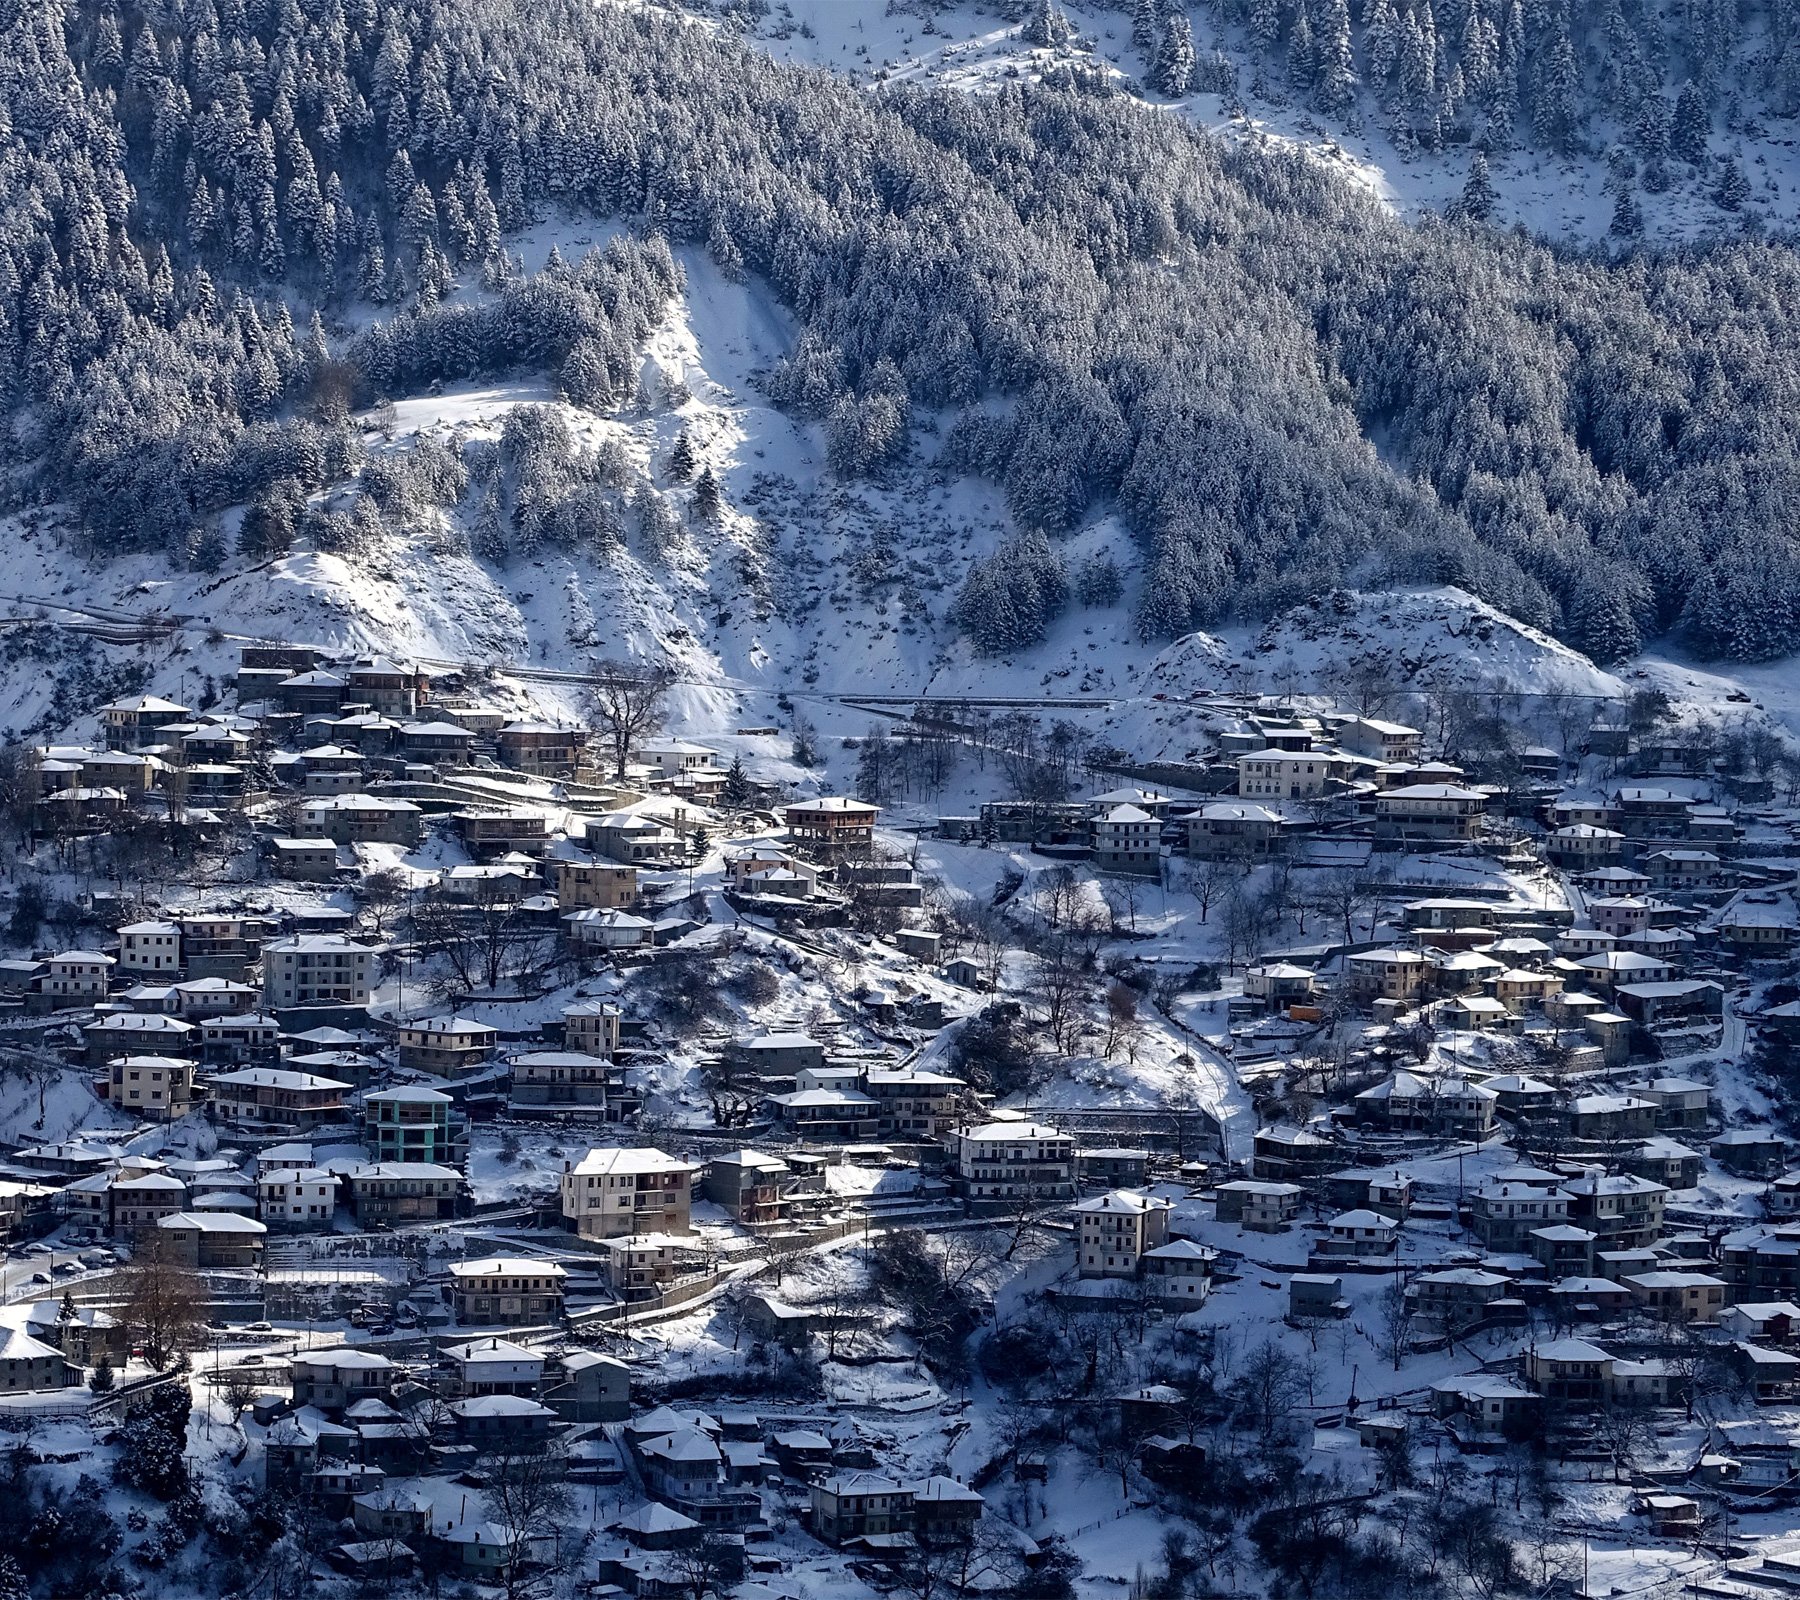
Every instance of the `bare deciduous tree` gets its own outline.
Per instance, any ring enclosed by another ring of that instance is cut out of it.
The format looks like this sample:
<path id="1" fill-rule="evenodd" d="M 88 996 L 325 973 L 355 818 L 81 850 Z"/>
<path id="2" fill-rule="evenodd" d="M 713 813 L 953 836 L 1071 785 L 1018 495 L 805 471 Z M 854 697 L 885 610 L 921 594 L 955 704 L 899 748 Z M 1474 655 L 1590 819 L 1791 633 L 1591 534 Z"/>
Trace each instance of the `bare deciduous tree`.
<path id="1" fill-rule="evenodd" d="M 193 1348 L 201 1330 L 206 1297 L 197 1275 L 176 1260 L 166 1233 L 152 1229 L 122 1274 L 122 1320 L 139 1340 L 151 1365 L 160 1368 L 174 1355 Z"/>
<path id="2" fill-rule="evenodd" d="M 590 698 L 590 722 L 594 735 L 610 749 L 614 779 L 624 782 L 627 762 L 632 746 L 661 727 L 666 695 L 675 681 L 673 669 L 665 663 L 644 663 L 607 659 L 596 666 Z"/>

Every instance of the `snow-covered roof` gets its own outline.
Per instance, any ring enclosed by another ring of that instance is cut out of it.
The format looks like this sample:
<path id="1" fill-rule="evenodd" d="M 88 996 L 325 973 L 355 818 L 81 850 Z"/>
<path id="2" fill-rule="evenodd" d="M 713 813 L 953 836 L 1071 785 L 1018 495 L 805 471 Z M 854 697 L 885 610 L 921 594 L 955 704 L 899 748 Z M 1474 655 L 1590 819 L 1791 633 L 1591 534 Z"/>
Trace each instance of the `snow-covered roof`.
<path id="1" fill-rule="evenodd" d="M 491 1257 L 475 1261 L 451 1264 L 448 1271 L 455 1278 L 469 1278 L 499 1276 L 532 1276 L 562 1278 L 567 1276 L 565 1269 L 556 1263 L 539 1259 Z"/>
<path id="2" fill-rule="evenodd" d="M 698 1170 L 694 1164 L 652 1147 L 600 1147 L 591 1149 L 570 1171 L 572 1176 L 596 1176 L 665 1173 Z"/>

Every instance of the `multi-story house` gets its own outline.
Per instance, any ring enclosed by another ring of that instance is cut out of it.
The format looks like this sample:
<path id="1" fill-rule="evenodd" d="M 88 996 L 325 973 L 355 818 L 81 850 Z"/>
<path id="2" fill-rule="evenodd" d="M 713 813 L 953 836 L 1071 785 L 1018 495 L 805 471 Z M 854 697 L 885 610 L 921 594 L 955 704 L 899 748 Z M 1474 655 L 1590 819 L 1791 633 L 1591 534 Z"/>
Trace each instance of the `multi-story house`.
<path id="1" fill-rule="evenodd" d="M 1092 865 L 1097 871 L 1134 876 L 1157 877 L 1161 869 L 1161 822 L 1155 817 L 1135 805 L 1117 805 L 1095 817 L 1091 823 Z"/>
<path id="2" fill-rule="evenodd" d="M 194 1066 L 191 1061 L 158 1055 L 133 1055 L 112 1059 L 108 1069 L 108 1101 L 122 1110 L 154 1120 L 171 1120 L 185 1115 L 194 1102 Z"/>
<path id="3" fill-rule="evenodd" d="M 1407 785 L 1379 793 L 1375 799 L 1376 832 L 1391 836 L 1437 838 L 1473 838 L 1479 830 L 1489 801 L 1486 792 L 1446 782 Z"/>
<path id="4" fill-rule="evenodd" d="M 539 776 L 566 779 L 576 775 L 586 743 L 586 732 L 580 728 L 543 722 L 520 721 L 506 724 L 494 738 L 499 760 L 507 766 Z"/>
<path id="5" fill-rule="evenodd" d="M 879 1474 L 867 1471 L 855 1471 L 827 1476 L 811 1486 L 811 1532 L 825 1543 L 841 1546 L 857 1539 L 910 1533 L 914 1523 L 913 1490 Z"/>
<path id="6" fill-rule="evenodd" d="M 135 750 L 159 742 L 162 730 L 174 724 L 188 721 L 193 716 L 190 709 L 151 695 L 143 695 L 110 703 L 101 710 L 107 748 L 113 750 Z"/>
<path id="7" fill-rule="evenodd" d="M 114 958 L 98 951 L 74 950 L 53 955 L 45 960 L 38 989 L 48 1002 L 50 1009 L 68 1009 L 92 1004 L 105 998 L 109 990 L 111 973 L 116 964 Z"/>
<path id="8" fill-rule="evenodd" d="M 615 862 L 557 860 L 549 863 L 547 867 L 560 910 L 627 909 L 636 903 L 638 896 L 638 871 L 636 867 Z"/>
<path id="9" fill-rule="evenodd" d="M 917 1068 L 892 1071 L 870 1070 L 862 1076 L 862 1091 L 879 1106 L 879 1137 L 927 1141 L 937 1139 L 953 1126 L 968 1090 L 961 1078 Z"/>
<path id="10" fill-rule="evenodd" d="M 344 1114 L 344 1096 L 350 1088 L 343 1082 L 309 1073 L 277 1068 L 250 1068 L 213 1075 L 207 1084 L 220 1121 L 247 1128 L 310 1130 L 325 1122 L 340 1120 Z"/>
<path id="11" fill-rule="evenodd" d="M 865 854 L 872 850 L 874 829 L 879 807 L 854 798 L 839 796 L 827 796 L 787 806 L 783 813 L 790 840 L 797 849 L 828 859 L 846 855 Z"/>
<path id="12" fill-rule="evenodd" d="M 340 1181 L 334 1172 L 314 1167 L 282 1167 L 258 1174 L 257 1183 L 257 1209 L 259 1218 L 269 1227 L 285 1230 L 328 1230 L 335 1214 Z"/>
<path id="13" fill-rule="evenodd" d="M 610 1089 L 615 1078 L 623 1079 L 624 1068 L 603 1057 L 576 1051 L 539 1051 L 514 1056 L 510 1063 L 512 1079 L 511 1103 L 515 1109 L 526 1111 L 548 1108 L 584 1109 L 599 1115 L 606 1115 Z"/>
<path id="14" fill-rule="evenodd" d="M 1595 1234 L 1600 1249 L 1635 1249 L 1652 1245 L 1661 1236 L 1664 1210 L 1669 1192 L 1662 1184 L 1631 1174 L 1586 1173 L 1561 1185 L 1570 1198 L 1570 1222 Z"/>
<path id="15" fill-rule="evenodd" d="M 524 1326 L 558 1322 L 563 1315 L 565 1269 L 554 1263 L 537 1259 L 496 1257 L 451 1265 L 449 1297 L 456 1321 L 472 1325 Z"/>
<path id="16" fill-rule="evenodd" d="M 397 1031 L 398 1059 L 401 1069 L 427 1072 L 439 1077 L 454 1079 L 467 1076 L 485 1067 L 497 1054 L 499 1030 L 475 1019 L 458 1016 L 438 1016 L 402 1024 Z"/>
<path id="17" fill-rule="evenodd" d="M 1470 1200 L 1472 1230 L 1487 1250 L 1498 1253 L 1517 1253 L 1528 1249 L 1530 1236 L 1537 1229 L 1568 1223 L 1570 1198 L 1557 1187 L 1526 1181 L 1509 1181 L 1499 1177 L 1474 1191 Z"/>
<path id="18" fill-rule="evenodd" d="M 783 1186 L 793 1175 L 789 1164 L 773 1154 L 746 1148 L 711 1156 L 702 1181 L 702 1193 L 745 1226 L 771 1225 L 781 1220 L 785 1213 Z"/>
<path id="19" fill-rule="evenodd" d="M 354 1166 L 347 1175 L 351 1206 L 359 1226 L 406 1224 L 420 1221 L 451 1220 L 458 1214 L 458 1199 L 462 1189 L 462 1176 L 455 1168 L 430 1162 L 378 1162 Z"/>
<path id="20" fill-rule="evenodd" d="M 460 1164 L 467 1123 L 455 1110 L 451 1095 L 427 1087 L 408 1085 L 372 1091 L 364 1095 L 364 1142 L 377 1163 L 421 1163 Z"/>
<path id="21" fill-rule="evenodd" d="M 313 1005 L 334 1004 L 365 1007 L 369 1000 L 377 950 L 338 934 L 299 934 L 270 942 L 264 949 L 264 998 L 267 1006 L 278 1011 Z"/>
<path id="22" fill-rule="evenodd" d="M 651 1147 L 635 1148 L 606 1147 L 593 1149 L 579 1162 L 564 1172 L 561 1182 L 562 1213 L 580 1236 L 591 1238 L 607 1238 L 646 1233 L 686 1234 L 691 1231 L 691 1186 L 697 1166 Z"/>
<path id="23" fill-rule="evenodd" d="M 301 830 L 339 844 L 386 843 L 410 848 L 418 844 L 423 835 L 423 813 L 417 805 L 404 799 L 351 792 L 318 797 L 304 802 L 298 811 Z"/>
<path id="24" fill-rule="evenodd" d="M 1259 800 L 1316 798 L 1341 791 L 1354 768 L 1352 759 L 1343 755 L 1310 749 L 1289 751 L 1271 747 L 1239 756 L 1236 762 L 1238 778 L 1237 791 L 1240 797 Z"/>
<path id="25" fill-rule="evenodd" d="M 1171 1206 L 1167 1201 L 1119 1188 L 1075 1205 L 1077 1274 L 1084 1278 L 1130 1278 L 1138 1276 L 1144 1256 L 1167 1241 Z"/>
<path id="26" fill-rule="evenodd" d="M 567 1049 L 610 1059 L 618 1053 L 622 1023 L 622 1012 L 614 1002 L 601 1000 L 585 1000 L 563 1008 L 563 1044 Z"/>
<path id="27" fill-rule="evenodd" d="M 959 1182 L 970 1200 L 994 1202 L 1072 1199 L 1074 1191 L 1074 1142 L 1072 1136 L 1029 1121 L 997 1121 L 948 1136 Z"/>
<path id="28" fill-rule="evenodd" d="M 181 929 L 171 921 L 150 920 L 131 923 L 119 928 L 120 950 L 118 961 L 118 971 L 148 977 L 173 978 L 181 969 Z"/>

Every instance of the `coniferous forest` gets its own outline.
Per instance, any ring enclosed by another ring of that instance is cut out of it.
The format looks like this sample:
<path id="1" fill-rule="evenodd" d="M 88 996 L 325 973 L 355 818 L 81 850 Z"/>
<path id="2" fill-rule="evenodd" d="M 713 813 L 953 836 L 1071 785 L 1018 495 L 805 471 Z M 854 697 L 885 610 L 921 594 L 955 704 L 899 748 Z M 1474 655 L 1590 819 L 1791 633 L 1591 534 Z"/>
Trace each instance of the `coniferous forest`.
<path id="1" fill-rule="evenodd" d="M 1706 655 L 1759 661 L 1800 648 L 1800 270 L 1787 243 L 1757 240 L 1629 259 L 1568 255 L 1467 219 L 1408 226 L 1302 157 L 1227 145 L 1121 95 L 1013 83 L 983 97 L 892 85 L 873 95 L 821 73 L 771 62 L 722 29 L 590 0 L 83 0 L 0 0 L 0 370 L 8 504 L 65 504 L 98 552 L 154 550 L 203 566 L 257 558 L 256 537 L 357 465 L 350 409 L 464 377 L 541 370 L 577 403 L 604 408 L 628 397 L 636 348 L 683 285 L 672 248 L 703 248 L 730 275 L 755 276 L 792 310 L 803 333 L 766 385 L 779 405 L 822 426 L 835 472 L 877 475 L 912 451 L 1001 483 L 1020 531 L 1015 559 L 976 568 L 955 619 L 988 649 L 1028 641 L 1072 587 L 1056 542 L 1098 509 L 1116 508 L 1138 541 L 1140 626 L 1148 638 L 1281 608 L 1335 583 L 1455 582 L 1609 662 L 1669 633 Z M 506 258 L 508 232 L 563 210 L 626 220 L 632 240 L 526 280 Z M 579 484 L 510 507 L 540 541 L 593 539 Z M 242 548 L 222 548 L 218 512 L 250 504 Z M 321 517 L 319 539 L 355 536 Z"/>

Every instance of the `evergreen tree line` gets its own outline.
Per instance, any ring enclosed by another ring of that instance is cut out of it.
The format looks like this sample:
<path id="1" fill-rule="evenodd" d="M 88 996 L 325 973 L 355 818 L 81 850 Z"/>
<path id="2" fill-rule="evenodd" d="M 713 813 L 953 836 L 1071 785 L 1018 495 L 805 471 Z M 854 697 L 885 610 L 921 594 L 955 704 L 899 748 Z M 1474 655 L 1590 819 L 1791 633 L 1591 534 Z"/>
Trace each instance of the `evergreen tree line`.
<path id="1" fill-rule="evenodd" d="M 1054 545 L 1101 503 L 1116 507 L 1140 544 L 1139 623 L 1149 637 L 1274 610 L 1334 584 L 1453 581 L 1609 660 L 1677 627 L 1703 652 L 1759 660 L 1800 644 L 1800 547 L 1784 514 L 1800 487 L 1800 393 L 1793 385 L 1800 273 L 1788 248 L 1756 241 L 1621 264 L 1567 255 L 1464 223 L 1408 228 L 1299 154 L 1228 146 L 1129 101 L 1014 83 L 983 97 L 908 85 L 870 96 L 823 73 L 771 62 L 726 33 L 583 0 L 99 0 L 79 8 L 6 0 L 0 8 L 0 379 L 17 424 L 5 447 L 14 490 L 74 502 L 99 548 L 193 550 L 212 508 L 341 476 L 352 456 L 345 403 L 507 363 L 544 366 L 593 404 L 618 399 L 631 345 L 679 280 L 665 245 L 705 248 L 728 274 L 758 277 L 791 309 L 803 333 L 769 386 L 783 405 L 821 421 L 838 471 L 878 472 L 907 451 L 915 415 L 948 413 L 944 464 L 993 476 L 1028 536 L 1012 566 L 978 570 L 956 613 L 992 649 L 1027 641 L 1067 593 Z M 506 233 L 560 209 L 632 219 L 647 242 L 517 285 L 501 259 Z M 298 333 L 290 306 L 369 315 L 382 318 L 334 353 L 317 317 Z M 444 296 L 456 274 L 483 278 L 489 297 Z"/>

